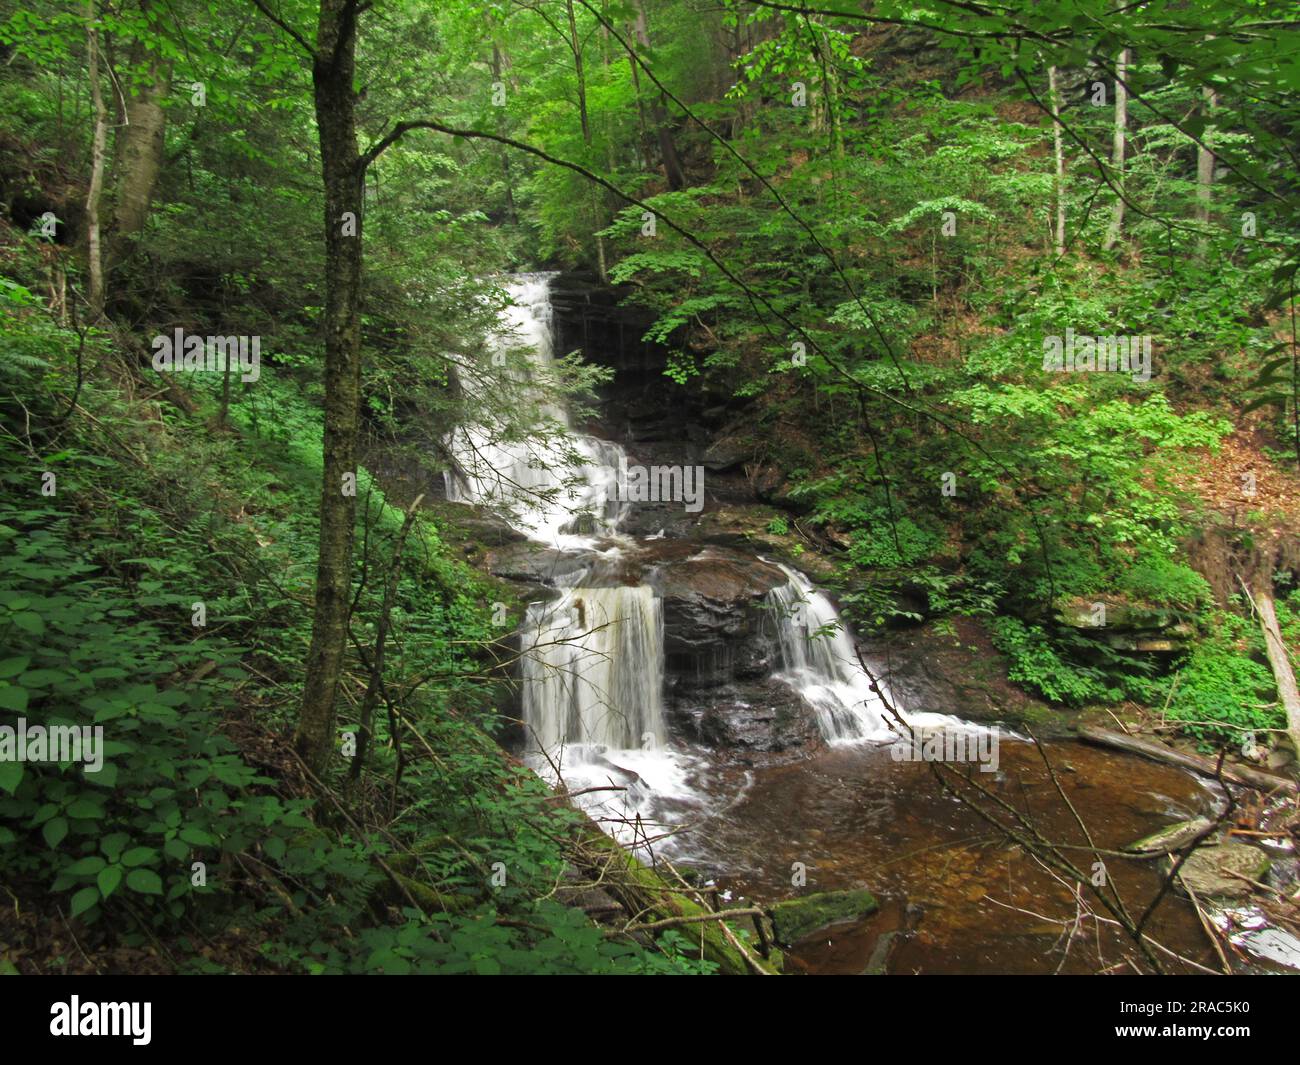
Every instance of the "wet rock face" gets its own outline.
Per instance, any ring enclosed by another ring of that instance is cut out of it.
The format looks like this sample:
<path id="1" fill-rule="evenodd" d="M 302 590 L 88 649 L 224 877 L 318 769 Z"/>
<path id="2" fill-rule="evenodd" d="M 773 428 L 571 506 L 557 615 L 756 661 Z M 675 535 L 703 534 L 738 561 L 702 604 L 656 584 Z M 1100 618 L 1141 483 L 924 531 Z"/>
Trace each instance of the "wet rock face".
<path id="1" fill-rule="evenodd" d="M 599 389 L 600 419 L 587 428 L 621 443 L 634 461 L 650 465 L 700 465 L 706 469 L 706 494 L 710 501 L 754 501 L 757 487 L 744 471 L 759 443 L 745 428 L 736 403 L 727 398 L 721 403 L 698 388 L 682 389 L 666 376 L 669 348 L 642 339 L 657 315 L 631 303 L 631 288 L 611 288 L 593 275 L 568 271 L 553 278 L 550 288 L 556 354 L 580 350 L 586 362 L 614 369 L 614 377 Z M 668 527 L 668 535 L 682 535 L 698 515 L 683 515 L 680 506 L 645 509 L 624 528 L 637 535 L 653 535 L 659 528 Z"/>
<path id="2" fill-rule="evenodd" d="M 765 764 L 803 756 L 824 742 L 810 708 L 794 690 L 770 675 L 780 664 L 773 620 L 765 603 L 768 593 L 787 582 L 781 570 L 745 553 L 722 547 L 665 542 L 644 578 L 662 596 L 668 713 L 675 733 L 734 754 L 742 761 Z"/>
<path id="3" fill-rule="evenodd" d="M 1007 723 L 1013 728 L 1029 724 L 1042 739 L 1072 734 L 1076 715 L 1072 711 L 1053 709 L 1035 699 L 1007 679 L 1005 659 L 993 645 L 987 629 L 978 618 L 950 618 L 951 632 L 942 632 L 931 623 L 894 632 L 882 638 L 859 637 L 868 660 L 875 662 L 895 704 L 904 712 L 940 712 L 983 723 Z"/>
<path id="4" fill-rule="evenodd" d="M 753 557 L 712 545 L 701 549 L 688 543 L 665 542 L 661 556 L 647 569 L 644 578 L 663 600 L 664 642 L 667 672 L 681 690 L 711 689 L 729 681 L 760 678 L 772 669 L 776 649 L 765 601 L 767 594 L 787 581 L 782 571 Z"/>
<path id="5" fill-rule="evenodd" d="M 824 742 L 814 717 L 807 705 L 794 690 L 780 681 L 771 678 L 723 685 L 710 691 L 703 697 L 694 691 L 674 684 L 670 677 L 669 713 L 675 731 L 694 741 L 734 753 L 741 762 L 766 765 L 802 758 L 821 747 Z"/>
<path id="6" fill-rule="evenodd" d="M 630 450 L 640 452 L 647 445 L 662 443 L 679 454 L 672 461 L 686 461 L 680 452 L 684 445 L 706 444 L 708 435 L 700 431 L 705 400 L 699 392 L 678 389 L 664 375 L 669 349 L 642 339 L 656 317 L 655 312 L 633 306 L 626 298 L 632 290 L 608 287 L 593 275 L 568 271 L 553 278 L 550 287 L 556 355 L 579 350 L 587 362 L 612 368 L 616 376 L 599 390 L 602 403 L 600 423 L 604 433 L 620 440 Z"/>
<path id="7" fill-rule="evenodd" d="M 565 578 L 586 568 L 588 563 L 582 556 L 547 547 L 524 539 L 495 548 L 487 553 L 486 563 L 489 572 L 503 579 L 552 587 L 565 584 Z"/>
<path id="8" fill-rule="evenodd" d="M 715 438 L 705 450 L 701 461 L 710 472 L 721 472 L 739 466 L 752 458 L 755 448 L 753 439 L 747 434 L 741 432 L 723 433 Z"/>

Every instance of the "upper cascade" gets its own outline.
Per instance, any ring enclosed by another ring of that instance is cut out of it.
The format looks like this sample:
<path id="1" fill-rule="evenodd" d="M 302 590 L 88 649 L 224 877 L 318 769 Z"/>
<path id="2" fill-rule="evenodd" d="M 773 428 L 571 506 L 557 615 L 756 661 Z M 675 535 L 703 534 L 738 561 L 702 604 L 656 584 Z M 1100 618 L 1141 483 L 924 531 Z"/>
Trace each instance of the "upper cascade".
<path id="1" fill-rule="evenodd" d="M 590 547 L 592 535 L 616 531 L 624 506 L 616 498 L 617 471 L 626 455 L 618 444 L 573 431 L 567 411 L 539 396 L 538 382 L 550 373 L 553 362 L 552 306 L 550 296 L 551 273 L 515 274 L 504 286 L 510 300 L 502 315 L 501 327 L 488 339 L 493 363 L 505 367 L 506 384 L 513 394 L 506 399 L 516 407 L 529 403 L 536 411 L 538 425 L 523 434 L 509 428 L 504 417 L 489 415 L 477 424 L 457 427 L 445 441 L 457 468 L 444 474 L 449 501 L 498 506 L 511 526 L 550 547 Z M 471 397 L 485 398 L 502 383 L 499 375 L 486 375 L 471 366 L 462 365 L 461 385 Z M 504 356 L 513 349 L 524 353 L 525 367 L 518 371 Z"/>

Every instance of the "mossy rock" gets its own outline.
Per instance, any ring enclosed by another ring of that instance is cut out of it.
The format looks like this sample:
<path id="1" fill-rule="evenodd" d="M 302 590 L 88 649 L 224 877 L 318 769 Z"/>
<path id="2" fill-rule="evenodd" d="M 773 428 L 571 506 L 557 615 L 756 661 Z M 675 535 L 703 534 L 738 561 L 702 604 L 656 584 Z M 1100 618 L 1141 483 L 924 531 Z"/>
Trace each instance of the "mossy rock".
<path id="1" fill-rule="evenodd" d="M 878 909 L 878 902 L 870 892 L 864 889 L 817 893 L 776 903 L 772 908 L 772 917 L 775 935 L 779 942 L 790 944 L 817 930 L 838 922 L 866 917 Z"/>
<path id="2" fill-rule="evenodd" d="M 1201 898 L 1232 898 L 1243 897 L 1252 891 L 1251 885 L 1239 877 L 1244 876 L 1259 882 L 1269 870 L 1271 862 L 1267 854 L 1251 845 L 1235 842 L 1228 842 L 1220 845 L 1200 847 L 1189 856 L 1178 873 L 1181 886 L 1189 887 Z"/>

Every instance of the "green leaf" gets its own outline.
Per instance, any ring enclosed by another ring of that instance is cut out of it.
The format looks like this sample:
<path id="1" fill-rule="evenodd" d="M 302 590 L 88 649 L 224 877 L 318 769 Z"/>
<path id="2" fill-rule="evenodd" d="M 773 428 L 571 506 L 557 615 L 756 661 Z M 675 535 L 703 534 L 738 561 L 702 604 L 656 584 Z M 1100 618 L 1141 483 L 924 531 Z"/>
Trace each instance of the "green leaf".
<path id="1" fill-rule="evenodd" d="M 28 705 L 29 693 L 25 688 L 12 685 L 0 688 L 0 708 L 19 713 L 24 712 Z"/>
<path id="2" fill-rule="evenodd" d="M 24 763 L 16 761 L 0 761 L 0 789 L 12 795 L 22 779 L 24 772 Z"/>
<path id="3" fill-rule="evenodd" d="M 11 621 L 20 628 L 29 633 L 39 636 L 45 633 L 45 624 L 43 618 L 38 614 L 31 612 L 24 612 L 12 615 Z"/>
<path id="4" fill-rule="evenodd" d="M 101 856 L 89 856 L 72 863 L 63 870 L 67 874 L 79 876 L 92 875 L 96 874 L 108 864 Z"/>
<path id="5" fill-rule="evenodd" d="M 75 917 L 94 906 L 99 900 L 99 890 L 95 887 L 87 887 L 80 890 L 73 896 L 70 907 L 70 916 Z"/>
<path id="6" fill-rule="evenodd" d="M 5 659 L 0 662 L 0 679 L 12 677 L 17 675 L 25 670 L 31 661 L 30 656 L 19 656 Z"/>
<path id="7" fill-rule="evenodd" d="M 134 891 L 145 894 L 162 894 L 162 882 L 160 877 L 152 870 L 137 868 L 128 873 L 126 880 L 127 887 Z"/>
<path id="8" fill-rule="evenodd" d="M 99 889 L 104 898 L 108 898 L 121 882 L 123 875 L 123 868 L 118 865 L 109 865 L 99 872 L 96 882 Z"/>
<path id="9" fill-rule="evenodd" d="M 142 865 L 156 860 L 158 856 L 156 849 L 148 847 L 136 847 L 125 852 L 122 856 L 121 860 L 124 865 L 130 867 Z"/>
<path id="10" fill-rule="evenodd" d="M 70 679 L 70 675 L 64 671 L 55 669 L 43 669 L 26 671 L 22 676 L 22 684 L 30 688 L 47 688 L 61 683 Z"/>
<path id="11" fill-rule="evenodd" d="M 85 819 L 96 819 L 104 817 L 104 812 L 100 804 L 86 797 L 75 799 L 67 808 L 67 815 L 74 818 Z"/>
<path id="12" fill-rule="evenodd" d="M 66 837 L 69 828 L 67 820 L 63 817 L 55 817 L 45 823 L 42 829 L 43 836 L 48 846 L 55 847 Z"/>
<path id="13" fill-rule="evenodd" d="M 218 841 L 208 833 L 200 829 L 190 826 L 186 826 L 180 830 L 179 835 L 182 840 L 192 845 L 199 846 L 208 846 L 213 845 Z"/>

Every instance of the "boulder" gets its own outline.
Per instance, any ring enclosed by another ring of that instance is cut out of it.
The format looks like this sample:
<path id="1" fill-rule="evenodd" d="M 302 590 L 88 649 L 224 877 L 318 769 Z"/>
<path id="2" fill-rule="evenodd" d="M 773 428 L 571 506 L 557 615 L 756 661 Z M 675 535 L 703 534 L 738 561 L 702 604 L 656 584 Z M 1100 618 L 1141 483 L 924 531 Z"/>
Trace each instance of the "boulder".
<path id="1" fill-rule="evenodd" d="M 1113 596 L 1061 598 L 1054 605 L 1054 621 L 1120 651 L 1170 655 L 1183 650 L 1194 634 L 1192 627 L 1173 609 L 1138 603 Z M 1099 604 L 1105 612 L 1096 611 Z"/>
<path id="2" fill-rule="evenodd" d="M 1255 846 L 1232 841 L 1217 845 L 1200 847 L 1191 854 L 1178 873 L 1182 886 L 1188 887 L 1202 898 L 1232 898 L 1245 896 L 1253 890 L 1250 884 L 1239 878 L 1243 876 L 1258 881 L 1268 872 L 1271 864 L 1269 857 Z"/>
<path id="3" fill-rule="evenodd" d="M 706 449 L 702 457 L 702 463 L 709 472 L 720 472 L 738 466 L 752 457 L 754 442 L 748 434 L 741 432 L 724 435 L 713 441 Z"/>
<path id="4" fill-rule="evenodd" d="M 528 541 L 502 545 L 488 552 L 486 558 L 487 569 L 493 575 L 503 579 L 550 586 L 564 583 L 563 578 L 589 566 L 589 560 L 580 555 L 550 548 Z"/>
<path id="5" fill-rule="evenodd" d="M 868 890 L 859 889 L 817 893 L 776 903 L 771 910 L 774 932 L 778 942 L 788 945 L 818 930 L 839 922 L 861 919 L 878 910 L 878 902 Z"/>
<path id="6" fill-rule="evenodd" d="M 796 691 L 779 681 L 765 678 L 754 682 L 729 684 L 712 690 L 696 701 L 691 693 L 672 697 L 670 712 L 681 731 L 699 742 L 734 753 L 744 763 L 770 765 L 803 757 L 820 747 L 824 741 L 813 713 Z"/>
<path id="7" fill-rule="evenodd" d="M 490 547 L 523 542 L 528 538 L 521 532 L 508 524 L 504 519 L 490 514 L 485 511 L 473 512 L 466 506 L 469 516 L 462 517 L 456 516 L 454 523 L 462 537 Z"/>

